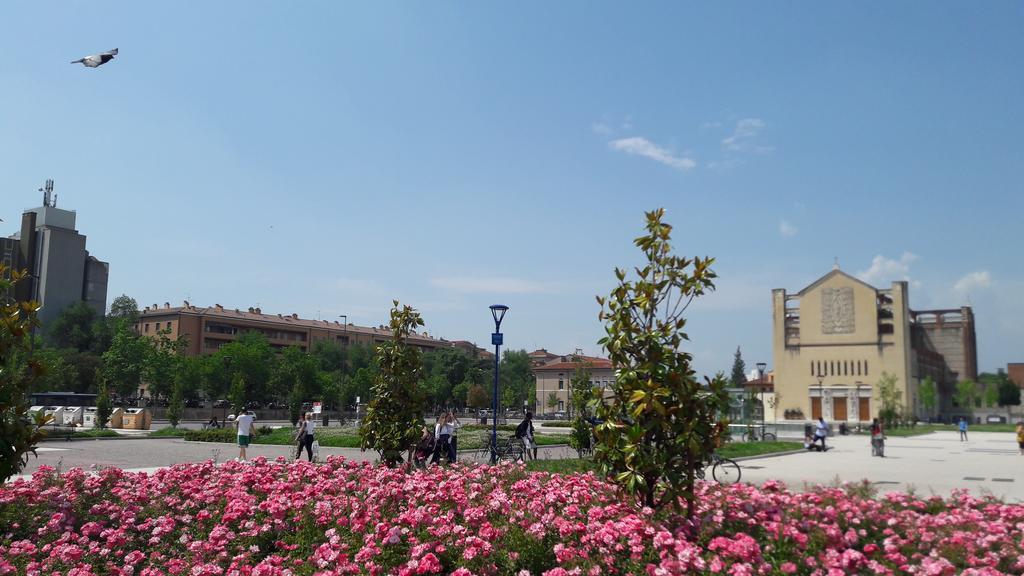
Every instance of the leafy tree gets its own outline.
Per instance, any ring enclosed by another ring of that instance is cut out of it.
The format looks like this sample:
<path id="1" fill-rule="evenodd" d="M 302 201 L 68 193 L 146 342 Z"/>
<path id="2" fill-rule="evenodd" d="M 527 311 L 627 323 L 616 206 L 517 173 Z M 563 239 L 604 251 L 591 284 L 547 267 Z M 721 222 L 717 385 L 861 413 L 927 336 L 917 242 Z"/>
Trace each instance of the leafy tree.
<path id="1" fill-rule="evenodd" d="M 181 390 L 183 398 L 192 399 L 197 398 L 202 385 L 202 357 L 195 357 L 183 356 L 179 358 L 178 369 L 175 375 L 175 386 Z"/>
<path id="2" fill-rule="evenodd" d="M 166 414 L 166 415 L 172 426 L 176 428 L 180 420 L 184 407 L 184 399 L 181 385 L 175 382 Z"/>
<path id="3" fill-rule="evenodd" d="M 1001 406 L 1019 406 L 1021 403 L 1021 390 L 1009 377 L 1005 377 L 997 384 L 998 396 L 998 404 Z"/>
<path id="4" fill-rule="evenodd" d="M 535 380 L 527 350 L 505 350 L 502 355 L 499 372 L 500 384 L 503 396 L 501 401 L 508 407 L 516 408 L 523 405 L 523 401 L 535 397 Z"/>
<path id="5" fill-rule="evenodd" d="M 743 360 L 740 347 L 738 346 L 734 355 L 734 360 L 731 373 L 730 381 L 730 385 L 735 388 L 742 388 L 747 383 L 745 362 Z"/>
<path id="6" fill-rule="evenodd" d="M 577 362 L 575 371 L 570 383 L 571 404 L 573 413 L 572 424 L 572 430 L 569 440 L 570 446 L 577 451 L 578 455 L 582 458 L 585 453 L 591 449 L 593 434 L 588 405 L 593 393 L 591 362 Z"/>
<path id="7" fill-rule="evenodd" d="M 237 339 L 222 346 L 213 356 L 220 358 L 220 364 L 228 375 L 229 380 L 233 383 L 234 375 L 240 373 L 245 380 L 248 399 L 264 402 L 273 399 L 274 395 L 283 395 L 287 389 L 276 391 L 272 390 L 270 383 L 274 371 L 276 356 L 267 339 L 262 333 L 250 331 L 240 334 Z M 231 359 L 225 362 L 225 358 Z"/>
<path id="8" fill-rule="evenodd" d="M 113 299 L 107 316 L 114 319 L 124 319 L 128 324 L 133 325 L 137 323 L 140 315 L 139 307 L 135 299 L 123 294 Z"/>
<path id="9" fill-rule="evenodd" d="M 977 384 L 971 380 L 964 380 L 956 383 L 954 394 L 954 400 L 958 406 L 964 410 L 969 414 L 973 413 L 977 396 Z"/>
<path id="10" fill-rule="evenodd" d="M 96 414 L 95 427 L 101 429 L 106 428 L 113 410 L 112 404 L 108 388 L 105 383 L 101 383 L 99 387 L 99 391 L 96 402 Z"/>
<path id="11" fill-rule="evenodd" d="M 120 396 L 128 396 L 133 395 L 140 385 L 150 345 L 145 338 L 136 334 L 124 320 L 118 322 L 111 348 L 103 354 L 102 359 L 101 373 L 107 385 L 112 387 Z"/>
<path id="12" fill-rule="evenodd" d="M 618 285 L 607 298 L 597 298 L 601 308 L 599 318 L 605 322 L 606 335 L 600 341 L 616 371 L 616 378 L 605 392 L 596 391 L 592 401 L 598 418 L 604 422 L 597 426 L 594 458 L 611 480 L 646 506 L 657 507 L 670 503 L 677 508 L 682 497 L 691 518 L 695 508 L 694 486 L 697 472 L 703 469 L 719 445 L 728 424 L 718 416 L 729 411 L 725 381 L 706 378 L 706 385 L 700 385 L 691 367 L 692 356 L 680 349 L 688 337 L 683 331 L 686 323 L 683 313 L 693 299 L 714 288 L 711 258 L 688 259 L 671 254 L 671 226 L 663 221 L 664 209 L 646 213 L 646 234 L 634 240 L 645 256 L 645 264 L 636 268 L 637 280 L 627 280 L 625 270 L 615 269 Z"/>
<path id="13" fill-rule="evenodd" d="M 319 375 L 319 359 L 313 355 L 307 354 L 295 345 L 285 349 L 271 376 L 271 388 L 276 391 L 287 390 L 289 411 L 294 423 L 297 423 L 303 402 L 321 399 L 321 395 Z"/>
<path id="14" fill-rule="evenodd" d="M 481 384 L 472 384 L 467 390 L 466 402 L 467 406 L 477 409 L 486 408 L 489 404 L 489 398 L 486 390 Z"/>
<path id="15" fill-rule="evenodd" d="M 930 375 L 921 382 L 919 390 L 920 400 L 929 417 L 933 415 L 938 398 L 937 387 L 935 382 Z"/>
<path id="16" fill-rule="evenodd" d="M 181 359 L 181 352 L 184 348 L 186 343 L 183 338 L 170 339 L 170 330 L 158 331 L 155 339 L 148 338 L 144 339 L 149 346 L 146 356 L 143 376 L 148 385 L 148 390 L 151 397 L 166 397 L 171 393 L 179 367 Z"/>
<path id="17" fill-rule="evenodd" d="M 423 402 L 418 386 L 422 376 L 421 354 L 418 348 L 409 345 L 407 341 L 411 331 L 424 323 L 419 313 L 408 305 L 400 307 L 396 299 L 391 312 L 390 327 L 392 338 L 378 347 L 378 365 L 380 370 L 374 384 L 367 414 L 360 428 L 361 447 L 375 449 L 387 465 L 394 466 L 402 460 L 402 452 L 411 449 L 421 437 L 423 424 Z"/>
<path id="18" fill-rule="evenodd" d="M 464 381 L 452 388 L 452 397 L 456 408 L 461 408 L 468 405 L 468 396 L 470 388 L 470 385 L 468 381 Z"/>
<path id="19" fill-rule="evenodd" d="M 92 348 L 94 337 L 94 326 L 98 319 L 95 310 L 83 300 L 72 304 L 63 309 L 60 313 L 47 328 L 46 334 L 48 342 L 56 348 L 72 348 L 82 352 Z"/>
<path id="20" fill-rule="evenodd" d="M 35 358 L 45 367 L 45 371 L 35 380 L 32 388 L 34 392 L 68 391 L 76 392 L 86 392 L 79 387 L 79 375 L 77 367 L 73 364 L 66 361 L 64 351 L 48 348 L 40 348 L 35 351 Z M 78 353 L 72 350 L 68 352 Z"/>
<path id="21" fill-rule="evenodd" d="M 879 398 L 881 405 L 879 412 L 879 418 L 886 427 L 897 427 L 900 422 L 900 415 L 902 411 L 901 393 L 896 386 L 898 379 L 896 375 L 884 372 L 880 376 L 878 383 Z"/>
<path id="22" fill-rule="evenodd" d="M 988 407 L 994 407 L 998 405 L 999 397 L 999 391 L 997 385 L 993 384 L 986 384 L 984 391 L 985 405 Z"/>
<path id="23" fill-rule="evenodd" d="M 559 401 L 558 396 L 556 392 L 553 391 L 548 394 L 546 401 L 546 404 L 549 409 L 553 409 L 557 407 Z"/>
<path id="24" fill-rule="evenodd" d="M 311 350 L 311 354 L 317 361 L 320 370 L 326 372 L 336 372 L 344 373 L 348 371 L 348 355 L 346 349 L 337 343 L 326 339 L 315 341 Z"/>
<path id="25" fill-rule="evenodd" d="M 247 383 L 244 376 L 241 372 L 235 372 L 232 378 L 232 383 L 229 395 L 229 400 L 231 404 L 232 413 L 238 415 L 244 412 L 248 397 Z"/>
<path id="26" fill-rule="evenodd" d="M 42 374 L 45 368 L 38 359 L 29 356 L 31 345 L 31 332 L 39 325 L 36 315 L 40 305 L 34 301 L 21 301 L 5 296 L 13 293 L 17 283 L 25 280 L 27 273 L 9 269 L 0 263 L 0 484 L 21 471 L 27 463 L 28 453 L 36 454 L 36 446 L 43 437 L 42 427 L 47 420 L 40 412 L 32 416 L 29 411 L 28 392 L 36 379 Z"/>

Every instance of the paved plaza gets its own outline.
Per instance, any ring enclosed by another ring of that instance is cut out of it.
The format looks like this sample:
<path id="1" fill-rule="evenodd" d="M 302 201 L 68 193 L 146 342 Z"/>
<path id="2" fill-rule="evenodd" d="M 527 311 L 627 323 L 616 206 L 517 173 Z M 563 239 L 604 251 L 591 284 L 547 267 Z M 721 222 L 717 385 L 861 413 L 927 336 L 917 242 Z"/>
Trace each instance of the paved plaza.
<path id="1" fill-rule="evenodd" d="M 937 432 L 926 435 L 906 438 L 890 437 L 886 444 L 886 458 L 870 456 L 869 439 L 865 436 L 841 436 L 828 439 L 832 449 L 825 453 L 805 452 L 742 460 L 743 481 L 757 483 L 770 479 L 782 480 L 795 490 L 810 484 L 830 484 L 838 481 L 857 481 L 867 479 L 875 484 L 881 493 L 912 489 L 922 495 L 934 494 L 948 495 L 953 489 L 966 488 L 976 495 L 991 494 L 1013 501 L 1024 502 L 1024 456 L 1019 456 L 1013 433 L 971 433 L 969 442 L 959 442 L 956 432 Z M 42 443 L 38 458 L 30 457 L 26 475 L 43 465 L 67 470 L 74 467 L 86 469 L 112 467 L 148 471 L 178 463 L 215 459 L 222 462 L 237 456 L 238 450 L 234 444 L 188 442 L 178 439 L 140 439 L 118 440 L 84 440 Z M 249 457 L 294 457 L 294 448 L 274 445 L 251 445 L 248 450 Z M 372 461 L 377 458 L 373 451 L 362 452 L 357 448 L 321 448 L 321 456 L 338 455 L 361 461 Z M 540 448 L 540 458 L 565 458 L 574 456 L 574 452 L 565 446 Z"/>

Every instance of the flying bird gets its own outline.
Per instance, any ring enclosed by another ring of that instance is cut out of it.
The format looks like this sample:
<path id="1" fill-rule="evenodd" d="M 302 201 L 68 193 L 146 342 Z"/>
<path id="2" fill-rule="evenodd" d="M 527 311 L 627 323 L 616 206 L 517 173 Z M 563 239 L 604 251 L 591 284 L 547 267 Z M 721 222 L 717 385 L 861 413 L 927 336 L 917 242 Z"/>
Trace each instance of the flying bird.
<path id="1" fill-rule="evenodd" d="M 73 64 L 80 63 L 89 68 L 95 68 L 113 59 L 118 53 L 118 49 L 116 48 L 100 54 L 92 55 L 70 62 Z"/>

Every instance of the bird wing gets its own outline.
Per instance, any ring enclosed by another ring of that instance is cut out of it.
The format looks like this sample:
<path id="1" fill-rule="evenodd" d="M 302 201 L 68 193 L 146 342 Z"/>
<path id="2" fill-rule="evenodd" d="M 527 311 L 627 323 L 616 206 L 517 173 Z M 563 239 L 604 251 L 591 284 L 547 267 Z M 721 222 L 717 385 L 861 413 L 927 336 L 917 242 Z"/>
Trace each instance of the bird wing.
<path id="1" fill-rule="evenodd" d="M 84 64 L 85 59 L 83 58 L 70 62 L 73 64 L 78 63 L 82 63 Z"/>
<path id="2" fill-rule="evenodd" d="M 119 49 L 115 48 L 113 49 L 108 51 L 101 54 L 101 55 L 105 55 L 114 56 L 118 54 L 118 50 Z"/>

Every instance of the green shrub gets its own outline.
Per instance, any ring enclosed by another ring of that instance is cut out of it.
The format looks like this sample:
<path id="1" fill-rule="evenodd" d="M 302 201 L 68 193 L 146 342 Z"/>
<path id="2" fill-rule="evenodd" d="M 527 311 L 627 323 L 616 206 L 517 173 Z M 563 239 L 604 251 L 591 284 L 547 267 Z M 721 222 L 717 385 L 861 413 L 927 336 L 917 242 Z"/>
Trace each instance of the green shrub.
<path id="1" fill-rule="evenodd" d="M 189 430 L 185 432 L 184 437 L 185 441 L 206 442 L 234 442 L 236 437 L 236 431 L 232 428 L 221 428 L 219 429 L 195 430 Z"/>
<path id="2" fill-rule="evenodd" d="M 573 426 L 572 422 L 566 421 L 547 421 L 543 422 L 543 427 L 569 428 Z"/>

